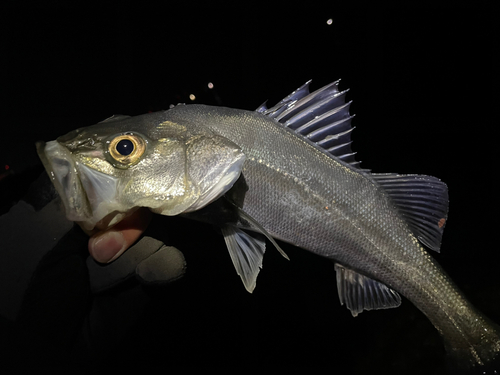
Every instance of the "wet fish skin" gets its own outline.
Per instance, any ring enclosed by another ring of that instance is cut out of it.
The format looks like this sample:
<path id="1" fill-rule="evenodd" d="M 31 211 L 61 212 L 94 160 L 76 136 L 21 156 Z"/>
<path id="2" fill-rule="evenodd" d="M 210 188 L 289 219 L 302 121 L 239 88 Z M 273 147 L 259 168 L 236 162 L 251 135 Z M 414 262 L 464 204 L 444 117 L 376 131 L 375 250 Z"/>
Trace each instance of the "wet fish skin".
<path id="1" fill-rule="evenodd" d="M 147 206 L 160 213 L 174 215 L 187 211 L 202 194 L 197 187 L 184 183 L 188 175 L 197 175 L 200 182 L 204 173 L 211 173 L 205 166 L 218 154 L 208 147 L 204 149 L 208 154 L 199 159 L 203 164 L 189 163 L 189 143 L 201 138 L 221 141 L 229 156 L 220 163 L 226 167 L 217 177 L 236 164 L 248 185 L 241 207 L 272 236 L 332 260 L 338 264 L 336 272 L 372 279 L 404 295 L 427 316 L 443 337 L 448 351 L 462 367 L 482 366 L 496 360 L 500 351 L 499 329 L 472 306 L 424 247 L 376 175 L 360 169 L 333 156 L 318 145 L 262 113 L 227 108 L 198 105 L 181 106 L 166 111 L 102 123 L 70 133 L 52 144 L 58 152 L 48 152 L 44 144 L 39 145 L 39 151 L 48 170 L 54 167 L 54 159 L 62 160 L 71 159 L 73 169 L 84 170 L 76 164 L 92 166 L 118 183 L 118 191 L 122 192 L 135 181 L 156 180 L 148 200 L 144 200 L 145 189 L 138 188 L 120 197 L 116 206 L 106 208 L 97 220 L 85 220 L 92 212 L 92 204 L 79 203 L 80 213 L 73 201 L 88 190 L 78 186 L 78 178 L 74 176 L 74 190 L 69 183 L 57 189 L 70 196 L 65 204 L 73 204 L 74 220 L 93 225 L 112 225 L 120 216 L 105 220 L 108 209 L 126 213 L 138 205 Z M 127 169 L 114 168 L 109 163 L 104 145 L 107 138 L 125 132 L 140 134 L 148 140 L 149 152 L 139 163 Z M 155 189 L 163 189 L 165 185 L 183 191 L 164 208 L 162 198 L 153 194 Z M 228 191 L 239 175 L 235 174 L 212 199 Z M 174 146 L 167 150 L 158 146 L 161 139 L 170 139 Z M 244 229 L 256 230 L 248 221 L 240 220 L 237 224 Z M 218 182 L 216 177 L 207 186 L 208 191 Z M 174 158 L 161 154 L 173 151 Z M 443 216 L 435 225 L 443 225 Z M 214 200 L 204 200 L 205 206 Z"/>
<path id="2" fill-rule="evenodd" d="M 165 114 L 159 112 L 136 117 L 116 116 L 95 125 L 75 130 L 46 144 L 42 141 L 37 144 L 38 152 L 64 203 L 68 219 L 78 222 L 87 232 L 96 228 L 103 230 L 115 224 L 139 207 L 149 207 L 153 212 L 168 215 L 174 215 L 203 207 L 224 192 L 225 179 L 229 179 L 228 186 L 238 178 L 245 156 L 237 145 L 208 131 L 205 127 L 191 127 L 187 129 L 181 125 L 162 120 Z M 117 134 L 125 134 L 140 137 L 148 147 L 135 164 L 123 165 L 113 160 L 107 147 Z"/>
<path id="3" fill-rule="evenodd" d="M 427 316 L 443 337 L 449 353 L 464 366 L 488 363 L 497 357 L 500 350 L 499 329 L 472 306 L 434 259 L 419 242 L 386 193 L 371 175 L 333 158 L 310 142 L 296 136 L 294 132 L 257 113 L 198 105 L 176 107 L 166 113 L 168 120 L 181 123 L 203 124 L 215 132 L 239 145 L 247 157 L 242 173 L 248 186 L 242 208 L 261 224 L 272 236 L 330 259 L 381 282 L 405 296 Z"/>

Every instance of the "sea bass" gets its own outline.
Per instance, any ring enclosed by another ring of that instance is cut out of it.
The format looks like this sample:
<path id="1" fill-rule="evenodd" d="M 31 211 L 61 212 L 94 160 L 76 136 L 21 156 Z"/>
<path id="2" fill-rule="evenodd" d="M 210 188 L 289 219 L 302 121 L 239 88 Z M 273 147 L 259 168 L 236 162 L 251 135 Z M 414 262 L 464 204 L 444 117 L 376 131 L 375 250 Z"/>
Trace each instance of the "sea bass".
<path id="1" fill-rule="evenodd" d="M 219 225 L 236 269 L 248 291 L 253 291 L 265 251 L 264 235 L 279 249 L 276 238 L 335 261 L 339 299 L 355 316 L 364 310 L 399 307 L 402 294 L 419 308 L 439 331 L 451 356 L 464 368 L 484 368 L 497 359 L 500 351 L 500 330 L 470 304 L 425 248 L 439 251 L 448 211 L 447 186 L 437 178 L 422 175 L 376 174 L 361 168 L 351 149 L 351 118 L 345 91 L 339 91 L 337 81 L 311 93 L 307 82 L 270 109 L 264 104 L 255 111 L 200 105 L 177 105 L 169 110 L 133 117 L 118 115 L 92 126 L 77 129 L 51 142 L 37 144 L 39 154 L 64 204 L 68 219 L 77 222 L 86 230 L 105 229 L 114 225 L 139 207 L 149 207 L 153 212 L 165 215 L 184 215 L 203 220 L 205 211 L 217 206 L 220 213 Z"/>

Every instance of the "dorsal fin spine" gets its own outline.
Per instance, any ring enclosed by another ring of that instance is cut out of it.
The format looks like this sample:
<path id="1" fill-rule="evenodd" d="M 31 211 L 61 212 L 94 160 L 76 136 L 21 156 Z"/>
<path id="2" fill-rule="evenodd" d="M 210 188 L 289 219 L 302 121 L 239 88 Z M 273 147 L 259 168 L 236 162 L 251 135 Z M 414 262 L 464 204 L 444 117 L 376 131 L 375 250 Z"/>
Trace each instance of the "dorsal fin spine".
<path id="1" fill-rule="evenodd" d="M 353 127 L 343 132 L 339 132 L 333 135 L 327 133 L 337 128 L 349 121 L 355 116 L 350 114 L 350 116 L 313 131 L 306 136 L 313 141 L 318 141 L 318 138 L 324 136 L 323 140 L 329 135 L 332 137 L 329 139 L 337 139 L 341 136 L 350 133 L 353 129 Z M 325 137 L 324 134 L 327 134 Z"/>
<path id="2" fill-rule="evenodd" d="M 311 132 L 317 129 L 322 128 L 329 124 L 338 123 L 344 119 L 348 119 L 354 117 L 354 115 L 349 115 L 349 108 L 352 101 L 326 112 L 319 116 L 317 116 L 313 119 L 307 122 L 296 127 L 296 131 L 302 133 Z M 285 126 L 290 127 L 290 119 L 285 124 Z M 322 124 L 323 122 L 327 125 Z M 291 118 L 294 119 L 295 117 Z"/>
<path id="3" fill-rule="evenodd" d="M 348 90 L 328 96 L 318 101 L 311 100 L 311 104 L 302 110 L 299 102 L 293 106 L 298 108 L 296 113 L 291 114 L 289 118 L 285 122 L 285 126 L 292 127 L 292 124 L 298 124 L 292 128 L 302 127 L 304 122 L 308 125 L 312 124 L 319 118 L 324 115 L 317 115 L 317 113 L 327 114 L 333 109 L 330 107 L 334 106 L 332 114 L 336 114 L 342 111 L 345 107 L 345 96 Z M 342 101 L 341 106 L 338 105 L 338 101 Z"/>
<path id="4" fill-rule="evenodd" d="M 297 135 L 308 139 L 326 152 L 353 167 L 357 168 L 362 172 L 368 171 L 360 168 L 360 162 L 355 160 L 351 147 L 351 131 L 355 128 L 351 126 L 351 121 L 354 116 L 349 114 L 349 109 L 352 101 L 346 102 L 345 97 L 349 90 L 338 91 L 339 79 L 311 93 L 309 91 L 310 80 L 290 94 L 274 106 L 268 109 L 265 104 L 257 108 L 259 112 L 275 120 L 283 126 L 294 130 Z"/>
<path id="5" fill-rule="evenodd" d="M 349 145 L 353 142 L 351 140 L 350 142 L 341 144 L 327 149 L 327 151 L 331 153 L 341 148 L 347 146 L 351 146 Z"/>
<path id="6" fill-rule="evenodd" d="M 332 97 L 330 91 L 333 93 L 333 98 L 338 92 L 338 88 L 337 90 L 339 80 L 336 81 L 325 86 L 302 98 L 295 102 L 295 103 L 279 116 L 275 118 L 280 122 L 284 123 L 287 119 L 286 116 L 292 117 L 293 111 L 303 106 L 307 103 L 311 102 L 311 104 L 315 104 L 317 100 L 318 101 L 328 96 Z M 330 89 L 333 87 L 332 91 Z"/>

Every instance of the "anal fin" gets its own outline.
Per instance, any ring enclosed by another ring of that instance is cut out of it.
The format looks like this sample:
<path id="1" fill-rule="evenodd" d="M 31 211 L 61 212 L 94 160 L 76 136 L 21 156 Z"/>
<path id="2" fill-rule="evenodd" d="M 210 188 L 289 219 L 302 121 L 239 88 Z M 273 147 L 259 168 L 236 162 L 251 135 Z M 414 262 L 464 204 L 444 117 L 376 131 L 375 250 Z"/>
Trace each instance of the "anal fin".
<path id="1" fill-rule="evenodd" d="M 385 285 L 377 281 L 360 274 L 344 266 L 335 263 L 335 267 L 337 278 L 337 287 L 341 306 L 345 303 L 347 308 L 351 311 L 352 315 L 355 317 L 364 310 L 369 310 L 384 309 L 398 307 L 401 303 L 401 298 L 398 293 Z"/>

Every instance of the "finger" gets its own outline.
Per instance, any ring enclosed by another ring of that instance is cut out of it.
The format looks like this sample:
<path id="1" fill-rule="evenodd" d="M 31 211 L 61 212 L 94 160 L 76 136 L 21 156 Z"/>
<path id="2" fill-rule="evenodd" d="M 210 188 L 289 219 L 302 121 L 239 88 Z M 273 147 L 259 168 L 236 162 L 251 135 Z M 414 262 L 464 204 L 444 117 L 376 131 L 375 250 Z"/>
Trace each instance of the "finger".
<path id="1" fill-rule="evenodd" d="M 145 230 L 151 219 L 151 211 L 146 208 L 140 208 L 132 214 L 113 227 L 109 230 L 100 232 L 92 236 L 89 240 L 88 246 L 91 256 L 97 261 L 101 263 L 108 263 L 116 259 L 126 250 L 135 243 Z"/>

